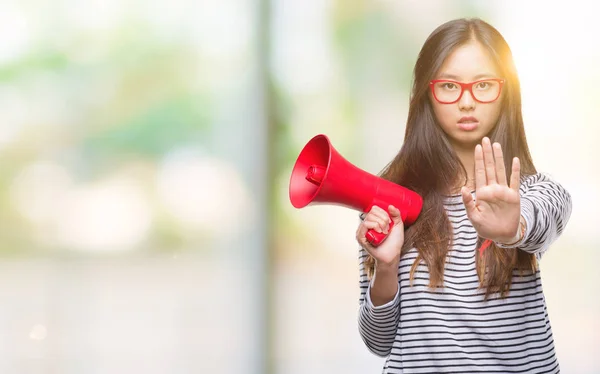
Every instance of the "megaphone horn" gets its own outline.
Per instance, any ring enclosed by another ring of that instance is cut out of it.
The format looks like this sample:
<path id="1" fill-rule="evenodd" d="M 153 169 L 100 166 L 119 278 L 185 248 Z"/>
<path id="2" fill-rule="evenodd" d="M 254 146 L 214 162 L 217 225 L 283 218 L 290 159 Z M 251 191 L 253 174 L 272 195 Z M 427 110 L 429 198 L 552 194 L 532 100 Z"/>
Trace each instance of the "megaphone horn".
<path id="1" fill-rule="evenodd" d="M 421 211 L 423 202 L 422 197 L 412 190 L 367 172 L 350 163 L 337 152 L 326 135 L 320 134 L 312 138 L 304 147 L 298 157 L 292 170 L 289 187 L 289 195 L 292 205 L 296 208 L 302 208 L 309 205 L 326 204 L 337 205 L 368 213 L 375 204 L 387 212 L 389 205 L 393 205 L 400 210 L 403 222 L 406 228 L 415 222 Z M 367 240 L 374 246 L 380 245 L 388 235 L 370 229 L 367 233 Z"/>

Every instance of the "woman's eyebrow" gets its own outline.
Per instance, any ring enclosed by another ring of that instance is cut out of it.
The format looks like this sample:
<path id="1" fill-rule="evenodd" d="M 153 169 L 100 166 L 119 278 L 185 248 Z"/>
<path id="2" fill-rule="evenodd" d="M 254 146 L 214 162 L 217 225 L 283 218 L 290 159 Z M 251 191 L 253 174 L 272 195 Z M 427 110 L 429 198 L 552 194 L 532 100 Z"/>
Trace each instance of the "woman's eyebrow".
<path id="1" fill-rule="evenodd" d="M 458 81 L 462 80 L 460 79 L 462 78 L 458 76 L 450 73 L 444 73 L 439 76 L 440 79 L 450 79 Z M 481 73 L 474 76 L 472 80 L 477 80 L 485 78 L 491 78 L 496 76 L 497 75 L 487 72 L 483 73 Z"/>

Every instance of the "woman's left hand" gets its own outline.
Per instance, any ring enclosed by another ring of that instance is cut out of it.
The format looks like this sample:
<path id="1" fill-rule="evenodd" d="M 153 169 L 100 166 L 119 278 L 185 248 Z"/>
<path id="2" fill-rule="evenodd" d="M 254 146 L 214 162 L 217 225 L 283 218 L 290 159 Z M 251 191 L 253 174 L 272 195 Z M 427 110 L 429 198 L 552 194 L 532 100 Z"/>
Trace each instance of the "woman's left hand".
<path id="1" fill-rule="evenodd" d="M 517 237 L 520 219 L 520 196 L 519 192 L 520 182 L 520 163 L 517 157 L 513 158 L 510 185 L 508 185 L 501 145 L 495 142 L 492 148 L 489 138 L 485 137 L 481 145 L 477 145 L 474 152 L 475 164 L 475 200 L 467 187 L 463 187 L 461 191 L 467 214 L 479 236 L 499 243 L 512 243 Z"/>

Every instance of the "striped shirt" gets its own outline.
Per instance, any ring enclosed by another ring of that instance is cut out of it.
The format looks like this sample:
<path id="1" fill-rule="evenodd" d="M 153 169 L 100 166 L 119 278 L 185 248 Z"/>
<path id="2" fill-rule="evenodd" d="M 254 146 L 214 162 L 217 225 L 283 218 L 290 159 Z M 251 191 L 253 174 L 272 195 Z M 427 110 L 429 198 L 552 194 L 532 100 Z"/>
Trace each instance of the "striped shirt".
<path id="1" fill-rule="evenodd" d="M 555 352 L 553 337 L 542 287 L 540 273 L 521 275 L 515 270 L 510 291 L 504 299 L 493 294 L 484 302 L 484 290 L 480 289 L 475 263 L 477 234 L 468 218 L 460 195 L 445 197 L 444 206 L 453 228 L 453 239 L 445 267 L 443 288 L 430 289 L 427 268 L 422 262 L 415 271 L 413 287 L 409 285 L 409 272 L 417 254 L 414 248 L 402 256 L 399 266 L 399 289 L 394 299 L 387 304 L 375 307 L 370 300 L 370 283 L 363 264 L 367 254 L 361 247 L 359 256 L 360 284 L 359 332 L 368 349 L 378 356 L 387 357 L 382 373 L 559 373 L 560 369 Z M 517 247 L 540 258 L 550 245 L 562 232 L 570 216 L 572 207 L 571 196 L 564 188 L 544 173 L 523 177 L 520 188 L 521 200 L 521 214 L 525 218 L 527 230 Z"/>

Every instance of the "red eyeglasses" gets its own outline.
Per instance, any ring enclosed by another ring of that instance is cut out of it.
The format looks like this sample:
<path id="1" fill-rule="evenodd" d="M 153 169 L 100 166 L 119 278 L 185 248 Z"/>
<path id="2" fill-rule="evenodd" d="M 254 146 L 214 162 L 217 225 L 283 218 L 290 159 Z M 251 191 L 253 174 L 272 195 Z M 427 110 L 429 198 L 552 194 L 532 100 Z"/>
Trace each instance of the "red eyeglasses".
<path id="1" fill-rule="evenodd" d="M 451 80 L 432 80 L 429 84 L 434 97 L 439 103 L 446 104 L 452 104 L 458 102 L 461 98 L 465 90 L 468 90 L 475 101 L 482 103 L 489 103 L 493 102 L 499 98 L 505 80 L 497 78 L 489 78 L 468 83 L 464 83 Z"/>

